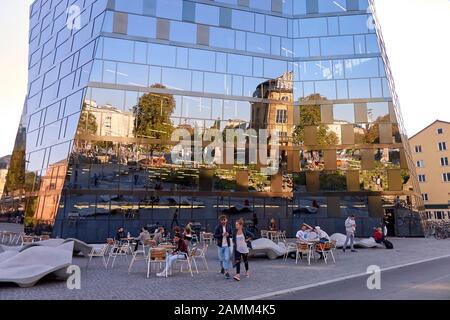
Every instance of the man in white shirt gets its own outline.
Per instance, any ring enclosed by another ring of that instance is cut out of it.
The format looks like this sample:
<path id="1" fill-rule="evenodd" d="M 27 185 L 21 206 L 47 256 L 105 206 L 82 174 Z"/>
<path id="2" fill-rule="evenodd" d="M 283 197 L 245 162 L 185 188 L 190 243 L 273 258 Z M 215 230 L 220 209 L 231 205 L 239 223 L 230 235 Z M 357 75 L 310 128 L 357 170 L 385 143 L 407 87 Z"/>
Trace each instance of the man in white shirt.
<path id="1" fill-rule="evenodd" d="M 356 228 L 356 225 L 355 216 L 353 215 L 347 218 L 345 222 L 346 234 L 346 239 L 343 248 L 343 252 L 345 252 L 347 247 L 348 242 L 350 241 L 351 252 L 357 252 L 354 248 L 354 240 Z"/>
<path id="2" fill-rule="evenodd" d="M 298 242 L 307 241 L 309 240 L 309 233 L 311 232 L 312 228 L 312 227 L 304 223 L 305 224 L 302 224 L 299 231 L 297 232 L 296 237 Z"/>
<path id="3" fill-rule="evenodd" d="M 329 236 L 325 231 L 320 228 L 320 226 L 316 226 L 315 229 L 314 229 L 320 242 L 324 243 L 330 241 L 330 237 Z"/>

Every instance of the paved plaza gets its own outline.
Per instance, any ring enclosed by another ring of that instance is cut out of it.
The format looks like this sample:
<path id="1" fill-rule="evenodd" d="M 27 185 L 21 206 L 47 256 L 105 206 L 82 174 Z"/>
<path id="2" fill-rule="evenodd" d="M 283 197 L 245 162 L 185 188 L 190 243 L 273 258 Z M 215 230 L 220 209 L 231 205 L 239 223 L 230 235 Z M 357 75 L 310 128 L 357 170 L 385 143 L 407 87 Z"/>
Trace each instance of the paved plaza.
<path id="1" fill-rule="evenodd" d="M 12 284 L 0 284 L 0 299 L 121 299 L 167 299 L 174 300 L 219 299 L 236 300 L 240 299 L 268 297 L 274 292 L 281 292 L 294 288 L 365 273 L 369 265 L 378 265 L 383 269 L 450 255 L 450 240 L 391 238 L 396 249 L 392 250 L 380 249 L 361 249 L 356 253 L 336 251 L 336 264 L 331 263 L 327 265 L 322 261 L 313 261 L 309 267 L 305 261 L 300 261 L 297 266 L 294 259 L 282 260 L 269 260 L 261 258 L 254 258 L 250 260 L 250 267 L 252 275 L 250 279 L 243 278 L 240 282 L 225 280 L 223 276 L 218 273 L 219 269 L 216 247 L 212 246 L 208 252 L 207 258 L 210 270 L 206 271 L 199 260 L 199 272 L 192 277 L 187 273 L 175 273 L 171 278 L 157 278 L 153 272 L 150 278 L 146 279 L 146 267 L 143 262 L 137 262 L 131 274 L 127 274 L 128 262 L 124 259 L 117 258 L 114 269 L 105 270 L 100 258 L 93 259 L 86 272 L 86 258 L 74 258 L 74 263 L 80 266 L 82 270 L 81 290 L 68 290 L 65 282 L 51 281 L 42 281 L 32 288 L 20 288 Z M 340 294 L 336 291 L 336 297 Z"/>

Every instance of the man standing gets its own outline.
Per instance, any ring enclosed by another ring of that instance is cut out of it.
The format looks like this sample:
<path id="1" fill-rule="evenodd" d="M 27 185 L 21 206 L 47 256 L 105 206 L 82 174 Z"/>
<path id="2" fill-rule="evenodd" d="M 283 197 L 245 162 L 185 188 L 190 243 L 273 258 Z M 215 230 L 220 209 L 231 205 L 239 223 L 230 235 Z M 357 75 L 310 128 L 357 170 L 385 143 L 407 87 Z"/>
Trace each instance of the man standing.
<path id="1" fill-rule="evenodd" d="M 355 216 L 353 215 L 352 215 L 347 218 L 345 222 L 346 234 L 346 239 L 343 248 L 343 252 L 345 252 L 347 247 L 348 241 L 350 240 L 351 253 L 352 252 L 357 252 L 354 248 L 354 240 L 356 228 Z"/>
<path id="2" fill-rule="evenodd" d="M 176 224 L 176 226 L 179 226 L 178 217 L 178 208 L 175 208 L 173 215 L 173 218 L 171 224 L 171 230 L 173 229 L 173 225 Z"/>
<path id="3" fill-rule="evenodd" d="M 230 279 L 229 271 L 231 268 L 230 255 L 231 239 L 233 234 L 231 226 L 228 223 L 227 216 L 223 215 L 219 217 L 219 223 L 215 229 L 214 236 L 217 242 L 218 250 L 218 255 L 221 266 L 221 273 L 225 275 L 226 279 Z"/>

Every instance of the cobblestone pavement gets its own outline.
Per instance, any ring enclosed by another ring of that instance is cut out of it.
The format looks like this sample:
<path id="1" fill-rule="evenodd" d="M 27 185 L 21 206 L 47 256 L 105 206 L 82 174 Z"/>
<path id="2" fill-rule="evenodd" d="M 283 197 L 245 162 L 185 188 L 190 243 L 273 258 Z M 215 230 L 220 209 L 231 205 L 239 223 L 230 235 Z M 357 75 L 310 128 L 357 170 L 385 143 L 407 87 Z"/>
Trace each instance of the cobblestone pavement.
<path id="1" fill-rule="evenodd" d="M 146 274 L 146 267 L 142 261 L 136 263 L 131 274 L 127 273 L 128 264 L 126 260 L 118 258 L 113 269 L 105 270 L 100 258 L 94 259 L 89 266 L 87 272 L 85 267 L 87 260 L 82 258 L 74 258 L 74 263 L 80 266 L 82 270 L 81 290 L 68 290 L 65 282 L 46 280 L 39 282 L 34 288 L 20 288 L 13 284 L 0 284 L 0 299 L 135 299 L 166 299 L 170 300 L 179 299 L 193 300 L 202 299 L 227 299 L 231 300 L 242 299 L 272 292 L 334 279 L 355 274 L 364 273 L 369 265 L 377 265 L 384 268 L 441 256 L 450 255 L 450 240 L 418 239 L 409 239 L 393 238 L 394 250 L 376 249 L 361 249 L 356 253 L 336 251 L 336 264 L 331 263 L 327 265 L 322 261 L 313 261 L 309 267 L 305 261 L 300 261 L 297 266 L 294 259 L 289 259 L 285 262 L 281 259 L 271 261 L 263 258 L 250 259 L 251 279 L 244 278 L 239 282 L 227 280 L 219 273 L 216 248 L 212 247 L 208 252 L 207 258 L 210 270 L 205 271 L 201 262 L 198 263 L 200 272 L 192 277 L 188 274 L 175 272 L 173 276 L 168 278 L 157 278 L 153 272 L 148 280 Z"/>

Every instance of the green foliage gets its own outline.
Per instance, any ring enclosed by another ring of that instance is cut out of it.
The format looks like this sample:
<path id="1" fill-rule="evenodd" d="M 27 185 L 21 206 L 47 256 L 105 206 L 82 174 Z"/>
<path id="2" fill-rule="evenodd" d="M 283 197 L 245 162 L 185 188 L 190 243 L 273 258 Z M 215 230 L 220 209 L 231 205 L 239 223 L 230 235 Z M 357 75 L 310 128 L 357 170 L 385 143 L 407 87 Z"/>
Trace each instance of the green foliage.
<path id="1" fill-rule="evenodd" d="M 314 105 L 304 105 L 300 106 L 300 117 L 299 122 L 296 126 L 293 133 L 293 140 L 295 144 L 300 145 L 305 141 L 305 128 L 309 126 L 314 126 L 318 127 L 317 134 L 317 142 L 319 146 L 335 145 L 338 144 L 338 137 L 335 132 L 330 131 L 327 126 L 321 123 L 321 111 L 320 104 L 316 104 Z M 319 100 L 326 100 L 317 94 L 308 97 L 304 99 L 304 101 Z"/>
<path id="2" fill-rule="evenodd" d="M 345 172 L 337 171 L 339 172 L 329 173 L 321 173 L 319 177 L 320 185 L 320 189 L 326 191 L 345 191 L 347 187 L 346 182 L 346 177 Z"/>
<path id="3" fill-rule="evenodd" d="M 14 150 L 10 161 L 10 166 L 7 175 L 4 189 L 5 193 L 10 193 L 14 191 L 23 190 L 25 183 L 25 150 L 21 148 Z"/>
<path id="4" fill-rule="evenodd" d="M 176 107 L 176 102 L 172 95 L 168 94 L 161 94 L 147 93 L 140 98 L 138 104 L 134 109 L 134 113 L 136 118 L 136 124 L 134 130 L 134 135 L 137 137 L 151 138 L 165 140 L 170 140 L 174 127 L 170 118 Z M 165 152 L 168 150 L 168 146 L 161 144 L 155 144 L 150 146 L 151 153 L 155 152 Z M 156 84 L 151 87 L 154 88 L 166 88 L 162 85 Z"/>
<path id="5" fill-rule="evenodd" d="M 86 105 L 84 102 L 83 106 L 83 110 L 80 116 L 79 126 L 78 127 L 77 134 L 80 135 L 84 134 L 91 135 L 95 135 L 97 132 L 98 127 L 97 120 L 94 114 L 87 111 L 86 109 Z"/>

